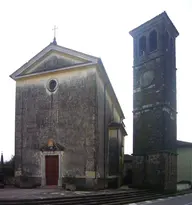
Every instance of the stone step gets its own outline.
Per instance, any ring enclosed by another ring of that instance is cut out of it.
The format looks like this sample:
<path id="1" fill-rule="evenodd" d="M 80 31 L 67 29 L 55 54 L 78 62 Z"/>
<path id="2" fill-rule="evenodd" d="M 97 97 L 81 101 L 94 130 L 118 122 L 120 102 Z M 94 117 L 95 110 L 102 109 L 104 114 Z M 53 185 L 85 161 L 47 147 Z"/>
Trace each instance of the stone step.
<path id="1" fill-rule="evenodd" d="M 60 205 L 60 204 L 64 205 L 68 205 L 75 204 L 73 205 L 80 204 L 107 204 L 117 204 L 130 203 L 134 202 L 138 200 L 140 201 L 154 199 L 154 198 L 158 198 L 163 195 L 162 194 L 154 193 L 152 193 L 148 191 L 144 191 L 140 190 L 142 191 L 129 192 L 117 193 L 111 194 L 111 193 L 91 195 L 87 195 L 70 197 L 51 198 L 47 199 L 21 200 L 11 200 L 13 201 L 2 200 L 1 199 L 0 204 L 9 205 L 16 205 L 20 204 L 20 205 L 24 204 L 28 205 L 37 204 L 35 205 L 49 204 Z"/>
<path id="2" fill-rule="evenodd" d="M 121 197 L 112 198 L 110 197 L 104 199 L 102 198 L 98 200 L 94 200 L 92 199 L 88 200 L 84 200 L 76 202 L 63 202 L 59 201 L 55 203 L 55 202 L 52 204 L 59 205 L 63 204 L 65 205 L 78 204 L 78 205 L 82 204 L 93 205 L 97 204 L 101 205 L 108 204 L 113 204 L 117 205 L 121 204 L 130 203 L 137 201 L 141 201 L 153 199 L 159 198 L 159 197 L 163 195 L 157 195 L 155 196 L 149 196 L 151 197 L 147 196 L 140 196 L 124 197 L 119 198 Z"/>

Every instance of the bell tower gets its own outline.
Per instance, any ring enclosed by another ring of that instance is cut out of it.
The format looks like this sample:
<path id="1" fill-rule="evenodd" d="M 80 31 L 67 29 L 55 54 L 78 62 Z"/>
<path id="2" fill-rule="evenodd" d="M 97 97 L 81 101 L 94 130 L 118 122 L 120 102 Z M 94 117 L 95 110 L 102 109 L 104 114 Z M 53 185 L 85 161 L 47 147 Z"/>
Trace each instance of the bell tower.
<path id="1" fill-rule="evenodd" d="M 179 33 L 171 21 L 166 12 L 164 12 L 136 28 L 129 32 L 133 38 L 134 44 L 133 81 L 133 154 L 134 158 L 133 163 L 133 186 L 140 188 L 155 188 L 166 191 L 176 191 L 177 174 L 176 133 L 176 78 L 175 40 Z"/>

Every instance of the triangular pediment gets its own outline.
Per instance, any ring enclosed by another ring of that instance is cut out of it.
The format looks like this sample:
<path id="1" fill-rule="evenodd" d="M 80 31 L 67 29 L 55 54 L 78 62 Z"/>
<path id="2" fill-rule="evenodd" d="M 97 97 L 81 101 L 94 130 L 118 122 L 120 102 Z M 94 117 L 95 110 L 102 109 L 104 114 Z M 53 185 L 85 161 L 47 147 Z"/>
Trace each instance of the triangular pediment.
<path id="1" fill-rule="evenodd" d="M 53 51 L 51 51 L 48 53 L 37 62 L 22 72 L 22 75 L 29 75 L 29 74 L 45 72 L 68 67 L 81 64 L 88 63 L 89 61 L 82 59 L 75 58 L 74 56 L 69 56 L 65 54 Z"/>
<path id="2" fill-rule="evenodd" d="M 16 79 L 36 74 L 51 72 L 76 66 L 80 66 L 88 64 L 94 64 L 98 62 L 98 58 L 82 53 L 53 44 L 52 43 L 44 49 L 25 64 L 20 68 L 13 73 L 10 77 L 11 77 L 16 80 Z"/>

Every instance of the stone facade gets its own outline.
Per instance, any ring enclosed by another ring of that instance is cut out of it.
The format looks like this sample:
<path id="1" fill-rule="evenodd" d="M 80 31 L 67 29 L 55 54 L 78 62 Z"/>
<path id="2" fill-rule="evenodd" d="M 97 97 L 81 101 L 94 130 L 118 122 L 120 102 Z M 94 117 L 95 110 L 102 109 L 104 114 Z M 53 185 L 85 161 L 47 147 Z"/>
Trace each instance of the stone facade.
<path id="1" fill-rule="evenodd" d="M 133 186 L 137 187 L 154 188 L 169 191 L 176 191 L 177 168 L 176 139 L 176 78 L 175 55 L 175 39 L 178 35 L 178 32 L 165 12 L 163 13 L 130 32 L 134 39 L 134 58 L 133 75 L 134 79 L 133 98 L 133 153 L 134 157 L 133 164 Z"/>
<path id="2" fill-rule="evenodd" d="M 124 116 L 117 100 L 114 92 L 100 60 L 96 58 L 52 44 L 38 54 L 22 67 L 10 76 L 16 80 L 16 105 L 15 128 L 15 146 L 16 168 L 15 166 L 16 185 L 20 187 L 33 187 L 46 185 L 46 176 L 45 157 L 49 155 L 56 155 L 59 157 L 58 186 L 65 187 L 70 184 L 80 189 L 104 188 L 109 186 L 109 149 L 108 151 L 109 143 L 108 126 L 113 120 L 121 125 Z M 115 141 L 116 145 L 110 152 L 116 151 L 119 147 L 123 147 L 125 131 L 119 126 L 117 129 L 119 141 Z M 114 174 L 114 182 L 119 176 L 120 170 Z M 55 147 L 49 147 L 50 139 L 53 143 Z M 108 87 L 105 85 L 108 81 Z"/>

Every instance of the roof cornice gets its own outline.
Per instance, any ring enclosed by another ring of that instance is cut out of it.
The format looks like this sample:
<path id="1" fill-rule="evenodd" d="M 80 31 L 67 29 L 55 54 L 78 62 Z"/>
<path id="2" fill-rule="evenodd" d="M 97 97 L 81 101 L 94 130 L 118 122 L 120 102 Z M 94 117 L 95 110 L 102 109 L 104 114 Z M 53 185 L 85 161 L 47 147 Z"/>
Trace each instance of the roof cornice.
<path id="1" fill-rule="evenodd" d="M 80 65 L 79 64 L 77 65 L 66 67 L 58 69 L 46 71 L 36 73 L 28 74 L 20 76 L 17 76 L 13 79 L 17 81 L 17 80 L 33 77 L 45 75 L 51 73 L 55 73 L 63 71 L 74 70 L 77 68 L 80 69 L 82 69 L 89 66 L 96 65 L 95 63 L 89 62 L 88 63 L 84 63 Z"/>

